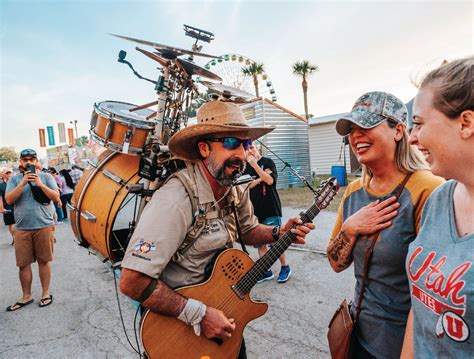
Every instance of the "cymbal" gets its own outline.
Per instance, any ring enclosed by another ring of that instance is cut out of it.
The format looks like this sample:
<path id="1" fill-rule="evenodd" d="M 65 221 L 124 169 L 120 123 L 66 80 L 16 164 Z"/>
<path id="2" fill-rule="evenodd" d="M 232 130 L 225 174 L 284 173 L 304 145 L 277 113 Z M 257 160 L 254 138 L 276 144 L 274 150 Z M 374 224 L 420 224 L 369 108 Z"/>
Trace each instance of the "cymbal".
<path id="1" fill-rule="evenodd" d="M 222 95 L 225 97 L 231 97 L 231 96 L 244 99 L 252 99 L 256 97 L 256 96 L 252 94 L 242 90 L 225 85 L 217 83 L 215 83 L 207 81 L 200 81 L 201 84 L 205 86 L 212 92 L 219 93 L 217 94 Z"/>
<path id="2" fill-rule="evenodd" d="M 153 47 L 164 57 L 168 59 L 173 59 L 178 56 L 187 55 L 198 56 L 212 58 L 217 58 L 220 56 L 215 56 L 213 55 L 196 52 L 189 50 L 173 47 L 152 42 L 144 40 L 129 37 L 115 34 L 109 34 L 119 38 L 138 43 L 143 45 L 147 45 Z"/>
<path id="3" fill-rule="evenodd" d="M 165 67 L 169 66 L 170 62 L 170 61 L 163 58 L 155 54 L 142 49 L 138 47 L 135 48 L 135 49 L 150 58 L 156 61 Z"/>
<path id="4" fill-rule="evenodd" d="M 182 66 L 188 74 L 188 75 L 193 76 L 191 75 L 196 75 L 208 78 L 214 80 L 218 81 L 222 81 L 223 79 L 217 75 L 210 71 L 206 69 L 201 67 L 190 61 L 185 60 L 180 58 L 177 58 L 177 60 Z"/>

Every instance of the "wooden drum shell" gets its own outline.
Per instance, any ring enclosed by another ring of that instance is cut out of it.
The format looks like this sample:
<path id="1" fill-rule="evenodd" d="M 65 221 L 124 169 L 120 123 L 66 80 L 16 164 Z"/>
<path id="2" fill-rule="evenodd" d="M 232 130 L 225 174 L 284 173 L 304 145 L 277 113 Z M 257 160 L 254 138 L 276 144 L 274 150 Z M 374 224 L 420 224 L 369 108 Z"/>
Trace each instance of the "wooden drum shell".
<path id="1" fill-rule="evenodd" d="M 121 260 L 123 255 L 117 242 L 113 240 L 112 230 L 115 219 L 123 202 L 129 193 L 125 185 L 137 184 L 140 179 L 138 175 L 139 157 L 122 154 L 107 149 L 99 157 L 99 161 L 96 168 L 86 170 L 75 190 L 72 201 L 74 208 L 70 214 L 72 228 L 75 235 L 81 245 L 92 248 L 93 252 L 97 252 L 100 256 L 113 262 Z"/>

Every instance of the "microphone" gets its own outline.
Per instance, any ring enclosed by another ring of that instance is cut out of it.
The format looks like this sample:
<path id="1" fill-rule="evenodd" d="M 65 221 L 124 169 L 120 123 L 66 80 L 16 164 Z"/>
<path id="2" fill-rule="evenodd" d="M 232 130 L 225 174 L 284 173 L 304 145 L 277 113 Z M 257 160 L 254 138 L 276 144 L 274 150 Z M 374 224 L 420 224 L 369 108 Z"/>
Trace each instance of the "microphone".
<path id="1" fill-rule="evenodd" d="M 118 60 L 116 61 L 123 63 L 126 57 L 127 53 L 126 51 L 122 50 L 120 50 L 118 56 Z"/>
<path id="2" fill-rule="evenodd" d="M 251 182 L 256 178 L 250 175 L 246 174 L 244 175 L 242 175 L 234 179 L 232 183 L 233 186 L 237 186 L 243 184 L 245 184 Z"/>

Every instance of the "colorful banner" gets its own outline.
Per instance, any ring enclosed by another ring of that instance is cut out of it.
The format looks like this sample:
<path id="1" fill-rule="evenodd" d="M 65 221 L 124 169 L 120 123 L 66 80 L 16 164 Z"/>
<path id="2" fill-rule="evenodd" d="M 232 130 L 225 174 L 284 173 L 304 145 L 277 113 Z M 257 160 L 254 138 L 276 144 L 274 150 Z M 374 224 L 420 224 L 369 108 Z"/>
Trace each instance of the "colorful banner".
<path id="1" fill-rule="evenodd" d="M 63 143 L 66 142 L 65 129 L 65 124 L 63 123 L 59 123 L 56 125 L 58 125 L 59 143 Z"/>
<path id="2" fill-rule="evenodd" d="M 68 142 L 69 146 L 74 146 L 75 143 L 74 138 L 74 133 L 72 128 L 69 128 L 67 129 L 68 133 Z"/>
<path id="3" fill-rule="evenodd" d="M 54 130 L 53 126 L 47 126 L 48 140 L 48 144 L 49 146 L 53 146 L 55 145 Z"/>
<path id="4" fill-rule="evenodd" d="M 39 129 L 39 135 L 40 147 L 46 147 L 45 134 L 45 129 Z"/>

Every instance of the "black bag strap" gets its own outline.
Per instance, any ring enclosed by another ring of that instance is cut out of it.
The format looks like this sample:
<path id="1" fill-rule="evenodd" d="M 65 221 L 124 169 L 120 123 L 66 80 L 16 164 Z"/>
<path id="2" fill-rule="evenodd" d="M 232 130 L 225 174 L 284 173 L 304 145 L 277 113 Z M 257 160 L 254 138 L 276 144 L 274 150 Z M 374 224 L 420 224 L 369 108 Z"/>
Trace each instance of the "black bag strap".
<path id="1" fill-rule="evenodd" d="M 39 203 L 45 206 L 49 205 L 51 202 L 50 198 L 45 194 L 41 188 L 34 186 L 33 185 L 31 182 L 28 182 L 32 194 L 34 199 Z"/>
<path id="2" fill-rule="evenodd" d="M 360 315 L 361 307 L 362 302 L 366 286 L 366 283 L 369 269 L 373 252 L 376 243 L 379 235 L 382 231 L 379 231 L 369 236 L 372 237 L 372 241 L 370 245 L 367 249 L 365 253 L 364 264 L 364 269 L 361 286 L 360 292 L 358 300 L 356 307 L 356 313 L 354 323 L 358 321 Z M 397 199 L 398 199 L 410 177 L 412 176 L 412 173 L 408 173 L 404 179 L 398 187 L 395 195 Z"/>
<path id="3" fill-rule="evenodd" d="M 243 251 L 247 254 L 249 254 L 249 253 L 246 248 L 245 244 L 243 241 L 243 236 L 241 231 L 240 224 L 237 213 L 235 203 L 235 201 L 232 201 L 232 204 L 231 204 L 235 220 L 236 224 L 237 231 L 238 237 L 238 241 L 239 241 Z"/>

